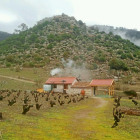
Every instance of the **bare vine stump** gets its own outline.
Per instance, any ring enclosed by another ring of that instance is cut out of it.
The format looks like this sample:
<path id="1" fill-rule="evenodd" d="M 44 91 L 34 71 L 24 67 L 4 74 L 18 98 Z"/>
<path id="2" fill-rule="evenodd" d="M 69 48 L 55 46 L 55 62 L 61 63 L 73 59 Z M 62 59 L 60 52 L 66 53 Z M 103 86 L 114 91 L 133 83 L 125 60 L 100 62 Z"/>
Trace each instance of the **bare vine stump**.
<path id="1" fill-rule="evenodd" d="M 0 120 L 2 120 L 2 113 L 0 111 Z"/>
<path id="2" fill-rule="evenodd" d="M 36 104 L 36 109 L 39 110 L 41 109 L 39 108 L 43 105 L 42 104 L 38 105 L 40 104 Z"/>
<path id="3" fill-rule="evenodd" d="M 33 105 L 23 105 L 23 110 L 22 114 L 24 114 L 24 115 L 29 111 L 32 106 L 33 108 Z"/>

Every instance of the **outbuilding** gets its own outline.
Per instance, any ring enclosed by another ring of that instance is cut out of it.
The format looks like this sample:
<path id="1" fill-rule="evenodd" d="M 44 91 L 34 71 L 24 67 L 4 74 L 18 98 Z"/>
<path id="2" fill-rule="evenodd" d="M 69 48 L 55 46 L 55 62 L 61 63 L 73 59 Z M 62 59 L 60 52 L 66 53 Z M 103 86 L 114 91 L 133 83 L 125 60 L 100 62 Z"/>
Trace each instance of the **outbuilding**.
<path id="1" fill-rule="evenodd" d="M 93 96 L 97 95 L 98 94 L 97 91 L 99 86 L 108 87 L 108 89 L 109 93 L 108 91 L 109 97 L 111 97 L 109 96 L 114 94 L 114 83 L 115 85 L 114 79 L 95 79 L 91 81 L 89 85 L 91 88 Z"/>

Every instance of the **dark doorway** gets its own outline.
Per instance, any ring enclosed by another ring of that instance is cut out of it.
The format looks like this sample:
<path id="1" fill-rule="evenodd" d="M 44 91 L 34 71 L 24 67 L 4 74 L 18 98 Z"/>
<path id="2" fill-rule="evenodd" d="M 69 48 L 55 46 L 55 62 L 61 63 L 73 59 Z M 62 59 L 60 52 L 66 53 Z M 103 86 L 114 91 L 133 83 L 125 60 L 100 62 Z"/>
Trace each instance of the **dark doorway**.
<path id="1" fill-rule="evenodd" d="M 94 87 L 94 96 L 96 93 L 96 87 Z"/>

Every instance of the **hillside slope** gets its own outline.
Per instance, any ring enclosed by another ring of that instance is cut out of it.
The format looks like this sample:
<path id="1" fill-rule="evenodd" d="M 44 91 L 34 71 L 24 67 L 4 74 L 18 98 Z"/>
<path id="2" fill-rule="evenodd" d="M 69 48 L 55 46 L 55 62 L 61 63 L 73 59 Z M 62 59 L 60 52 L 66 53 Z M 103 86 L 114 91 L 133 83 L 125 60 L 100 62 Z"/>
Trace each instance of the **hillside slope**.
<path id="1" fill-rule="evenodd" d="M 140 31 L 139 31 L 136 29 L 129 29 L 122 27 L 118 27 L 114 28 L 113 26 L 97 25 L 95 25 L 92 27 L 98 28 L 99 31 L 103 31 L 107 33 L 107 35 L 110 31 L 111 32 L 115 35 L 120 35 L 123 39 L 127 39 L 134 43 L 135 44 L 139 46 L 140 46 Z"/>
<path id="2" fill-rule="evenodd" d="M 10 33 L 0 31 L 0 41 L 3 40 L 4 40 L 10 37 L 12 34 L 8 34 Z"/>
<path id="3" fill-rule="evenodd" d="M 63 68 L 65 67 L 62 60 L 68 61 L 68 59 L 73 61 L 73 65 L 70 66 L 76 69 L 87 69 L 92 73 L 92 77 L 103 78 L 108 78 L 112 75 L 131 75 L 132 72 L 138 73 L 140 70 L 140 48 L 133 43 L 128 40 L 123 39 L 118 35 L 114 35 L 111 33 L 107 34 L 104 32 L 100 32 L 94 27 L 89 27 L 84 24 L 81 20 L 77 21 L 74 17 L 70 17 L 64 14 L 56 16 L 49 18 L 45 18 L 37 23 L 34 27 L 16 34 L 4 41 L 0 42 L 0 63 L 1 67 L 16 67 L 20 66 L 25 67 L 46 67 L 50 69 L 59 68 Z M 111 72 L 109 68 L 117 70 L 117 72 Z"/>

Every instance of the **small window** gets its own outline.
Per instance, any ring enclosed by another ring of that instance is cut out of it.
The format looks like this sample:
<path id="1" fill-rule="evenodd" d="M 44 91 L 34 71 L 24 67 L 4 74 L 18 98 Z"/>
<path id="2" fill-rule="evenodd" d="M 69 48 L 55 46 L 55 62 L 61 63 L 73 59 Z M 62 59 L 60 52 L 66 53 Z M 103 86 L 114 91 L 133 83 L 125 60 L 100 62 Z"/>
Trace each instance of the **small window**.
<path id="1" fill-rule="evenodd" d="M 54 88 L 57 88 L 57 85 L 55 83 Z"/>

